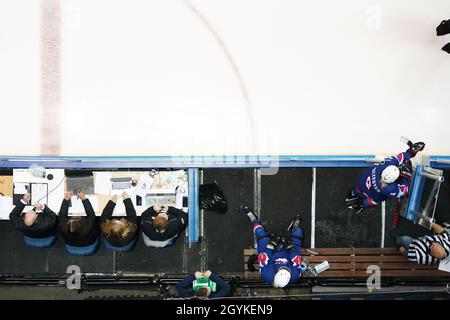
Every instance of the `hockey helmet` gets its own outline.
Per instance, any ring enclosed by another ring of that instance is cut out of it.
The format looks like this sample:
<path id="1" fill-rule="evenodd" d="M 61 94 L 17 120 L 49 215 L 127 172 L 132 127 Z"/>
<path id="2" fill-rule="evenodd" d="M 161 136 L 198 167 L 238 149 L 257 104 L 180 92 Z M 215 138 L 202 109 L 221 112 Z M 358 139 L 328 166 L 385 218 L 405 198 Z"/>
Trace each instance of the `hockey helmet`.
<path id="1" fill-rule="evenodd" d="M 400 175 L 400 171 L 398 167 L 393 165 L 389 165 L 383 170 L 381 175 L 382 181 L 389 184 L 389 183 L 393 183 L 396 179 L 397 180 Z"/>
<path id="2" fill-rule="evenodd" d="M 276 288 L 282 288 L 289 284 L 289 283 L 291 276 L 291 272 L 289 268 L 283 266 L 279 268 L 274 277 L 273 286 Z"/>

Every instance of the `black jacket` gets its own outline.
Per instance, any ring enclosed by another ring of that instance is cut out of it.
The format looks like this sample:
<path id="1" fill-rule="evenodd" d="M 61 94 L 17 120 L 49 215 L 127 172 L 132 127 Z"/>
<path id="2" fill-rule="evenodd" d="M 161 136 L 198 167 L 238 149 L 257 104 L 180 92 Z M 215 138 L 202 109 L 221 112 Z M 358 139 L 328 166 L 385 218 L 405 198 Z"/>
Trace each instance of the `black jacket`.
<path id="1" fill-rule="evenodd" d="M 169 207 L 167 212 L 168 218 L 168 223 L 166 228 L 164 232 L 160 232 L 154 227 L 152 218 L 159 214 L 151 207 L 142 213 L 141 218 L 141 222 L 142 232 L 152 240 L 157 241 L 164 241 L 170 239 L 174 237 L 178 234 L 186 227 L 187 223 L 187 214 L 183 210 L 172 207 Z"/>
<path id="2" fill-rule="evenodd" d="M 119 220 L 124 218 L 137 226 L 137 219 L 136 212 L 134 208 L 133 204 L 130 198 L 123 200 L 125 206 L 127 217 L 121 216 L 112 216 L 116 203 L 110 200 L 105 207 L 102 213 L 100 220 L 100 224 L 103 224 L 106 220 L 111 219 L 119 219 Z M 112 235 L 108 237 L 106 237 L 108 242 L 114 246 L 120 247 L 126 245 L 135 239 L 137 234 L 137 227 L 135 232 L 131 233 L 125 238 L 120 237 L 116 235 Z"/>
<path id="3" fill-rule="evenodd" d="M 85 211 L 87 216 L 81 216 L 82 223 L 82 227 L 80 233 L 76 235 L 70 234 L 68 230 L 68 220 L 72 217 L 68 217 L 68 213 L 70 201 L 64 199 L 62 203 L 61 208 L 59 214 L 59 227 L 61 235 L 67 244 L 74 246 L 87 246 L 92 244 L 96 241 L 99 236 L 99 230 L 96 216 L 92 206 L 88 198 L 82 201 Z"/>
<path id="4" fill-rule="evenodd" d="M 46 206 L 44 207 L 43 212 L 38 213 L 37 219 L 33 225 L 29 227 L 25 225 L 23 218 L 22 212 L 26 205 L 20 201 L 11 212 L 9 217 L 12 224 L 13 224 L 14 228 L 24 233 L 24 235 L 35 238 L 45 238 L 51 236 L 56 235 L 57 231 L 57 218 L 55 213 L 51 209 Z"/>

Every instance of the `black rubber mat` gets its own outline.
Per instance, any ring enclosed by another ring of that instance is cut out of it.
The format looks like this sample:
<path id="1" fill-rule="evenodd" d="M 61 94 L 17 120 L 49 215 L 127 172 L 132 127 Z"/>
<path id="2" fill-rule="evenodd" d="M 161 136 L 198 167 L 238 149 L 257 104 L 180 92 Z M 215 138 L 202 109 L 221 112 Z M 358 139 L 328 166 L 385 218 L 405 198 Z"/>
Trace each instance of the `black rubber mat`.
<path id="1" fill-rule="evenodd" d="M 127 272 L 164 273 L 170 273 L 179 274 L 183 273 L 183 267 L 186 257 L 184 256 L 185 240 L 185 233 L 183 232 L 172 247 L 164 248 L 158 248 L 146 247 L 142 239 L 142 235 L 140 235 L 139 241 L 134 249 L 130 252 L 116 253 L 115 260 L 116 272 Z"/>
<path id="2" fill-rule="evenodd" d="M 253 246 L 253 237 L 250 223 L 247 217 L 238 211 L 241 205 L 245 205 L 253 206 L 253 180 L 254 178 L 253 169 L 205 169 L 203 172 L 203 183 L 209 183 L 216 182 L 223 191 L 228 203 L 228 213 L 222 214 L 212 211 L 205 211 L 205 228 L 207 260 L 207 267 L 213 271 L 220 273 L 243 272 L 243 249 Z"/>
<path id="3" fill-rule="evenodd" d="M 364 168 L 317 168 L 316 193 L 316 228 L 315 247 L 379 247 L 381 244 L 381 206 L 365 210 L 361 215 L 355 215 L 351 210 L 346 207 L 345 199 L 348 192 L 357 182 L 357 180 Z"/>
<path id="4" fill-rule="evenodd" d="M 302 218 L 302 226 L 305 232 L 304 247 L 310 247 L 311 225 L 311 202 L 312 168 L 280 168 L 277 174 L 273 175 L 263 175 L 262 180 L 261 193 L 262 197 L 261 214 L 262 222 L 270 232 L 288 235 L 287 228 L 296 215 L 301 214 Z"/>
<path id="5" fill-rule="evenodd" d="M 0 221 L 0 232 L 1 236 L 0 247 L 0 273 L 18 273 L 22 274 L 29 273 L 66 273 L 67 269 L 70 265 L 75 265 L 79 266 L 82 272 L 89 272 L 108 273 L 113 272 L 113 254 L 104 250 L 102 243 L 99 247 L 98 252 L 94 255 L 86 257 L 77 257 L 68 255 L 65 251 L 63 239 L 59 238 L 53 247 L 46 249 L 32 248 L 25 245 L 22 234 L 14 230 L 8 221 Z"/>

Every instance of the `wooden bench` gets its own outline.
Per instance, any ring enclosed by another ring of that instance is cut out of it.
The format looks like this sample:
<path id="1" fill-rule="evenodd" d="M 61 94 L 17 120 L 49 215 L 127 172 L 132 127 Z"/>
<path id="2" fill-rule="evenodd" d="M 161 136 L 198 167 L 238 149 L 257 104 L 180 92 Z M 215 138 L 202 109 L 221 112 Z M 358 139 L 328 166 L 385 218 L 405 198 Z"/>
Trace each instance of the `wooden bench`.
<path id="1" fill-rule="evenodd" d="M 450 277 L 450 273 L 444 272 L 438 270 L 438 265 L 421 265 L 410 262 L 395 248 L 391 247 L 387 248 L 324 248 L 302 249 L 301 253 L 303 260 L 309 260 L 309 266 L 313 267 L 327 260 L 330 265 L 329 269 L 318 274 L 318 278 L 367 278 L 370 274 L 367 273 L 367 268 L 371 265 L 378 265 L 381 270 L 381 277 Z M 248 270 L 248 262 L 251 255 L 257 255 L 257 250 L 252 248 L 250 249 L 244 249 L 244 279 L 249 279 L 260 278 L 258 262 L 253 263 L 255 271 Z"/>

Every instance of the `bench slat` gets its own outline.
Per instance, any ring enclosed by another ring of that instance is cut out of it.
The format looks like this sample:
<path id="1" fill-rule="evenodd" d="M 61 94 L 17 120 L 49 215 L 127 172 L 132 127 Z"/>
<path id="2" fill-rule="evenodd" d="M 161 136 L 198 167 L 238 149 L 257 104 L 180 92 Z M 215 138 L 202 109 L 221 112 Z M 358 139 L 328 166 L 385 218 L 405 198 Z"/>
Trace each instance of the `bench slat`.
<path id="1" fill-rule="evenodd" d="M 449 277 L 449 274 L 445 272 L 437 270 L 381 270 L 381 277 L 409 277 L 426 276 L 445 277 Z M 323 272 L 318 275 L 320 277 L 355 277 L 368 278 L 369 275 L 364 271 L 340 271 L 328 270 Z"/>
<path id="2" fill-rule="evenodd" d="M 402 255 L 390 255 L 386 256 L 374 255 L 367 256 L 317 256 L 303 257 L 311 263 L 317 262 L 320 263 L 324 261 L 333 262 L 391 262 L 398 262 L 409 263 L 406 257 Z"/>
<path id="3" fill-rule="evenodd" d="M 437 270 L 437 265 L 422 265 L 411 263 L 395 263 L 386 262 L 382 263 L 375 264 L 382 270 Z M 371 263 L 330 263 L 330 270 L 361 270 L 365 271 L 369 266 L 374 265 Z M 244 270 L 248 271 L 247 263 L 244 266 Z M 257 263 L 254 264 L 255 269 L 259 269 Z M 311 267 L 314 267 L 318 264 L 311 264 Z"/>
<path id="4" fill-rule="evenodd" d="M 319 255 L 349 255 L 353 254 L 360 255 L 370 255 L 374 254 L 377 255 L 381 254 L 388 255 L 395 255 L 399 254 L 398 250 L 392 246 L 387 248 L 314 248 L 308 249 L 313 252 L 319 253 Z M 244 249 L 244 255 L 247 256 L 254 254 L 257 254 L 257 250 L 252 248 L 247 248 L 249 249 Z M 315 255 L 309 252 L 305 247 L 301 251 L 301 255 L 306 256 Z"/>

